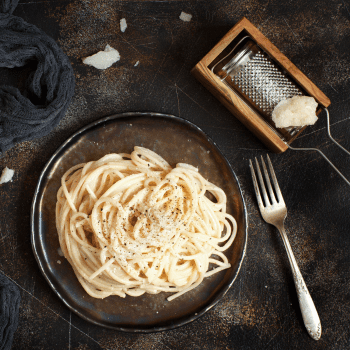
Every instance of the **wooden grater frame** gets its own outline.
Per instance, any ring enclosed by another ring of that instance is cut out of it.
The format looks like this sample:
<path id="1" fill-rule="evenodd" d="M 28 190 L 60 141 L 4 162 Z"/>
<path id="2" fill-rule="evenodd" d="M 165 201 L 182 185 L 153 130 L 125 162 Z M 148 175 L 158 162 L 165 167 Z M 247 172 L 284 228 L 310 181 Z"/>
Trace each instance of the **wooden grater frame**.
<path id="1" fill-rule="evenodd" d="M 309 79 L 283 54 L 247 19 L 243 17 L 214 47 L 202 60 L 198 62 L 191 72 L 223 105 L 252 132 L 270 149 L 277 154 L 287 150 L 289 145 L 306 127 L 301 128 L 287 143 L 278 135 L 278 131 L 273 129 L 259 114 L 252 109 L 226 84 L 217 75 L 213 73 L 209 67 L 236 38 L 244 32 L 248 34 L 258 45 L 267 54 L 283 69 L 284 69 L 300 88 L 306 92 L 306 94 L 315 98 L 319 105 L 316 112 L 318 114 L 331 103 L 328 97 Z"/>

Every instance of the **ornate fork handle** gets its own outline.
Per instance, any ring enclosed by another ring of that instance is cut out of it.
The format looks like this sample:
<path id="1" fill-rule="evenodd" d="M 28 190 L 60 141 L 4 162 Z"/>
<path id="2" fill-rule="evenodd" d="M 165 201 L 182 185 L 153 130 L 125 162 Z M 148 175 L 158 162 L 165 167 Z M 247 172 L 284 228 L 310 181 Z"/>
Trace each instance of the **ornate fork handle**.
<path id="1" fill-rule="evenodd" d="M 290 264 L 291 265 L 294 282 L 302 315 L 303 320 L 306 328 L 310 336 L 315 340 L 319 340 L 322 332 L 320 319 L 313 301 L 300 271 L 293 253 L 288 239 L 284 227 L 284 222 L 275 225 L 280 233 L 285 246 Z"/>
<path id="2" fill-rule="evenodd" d="M 267 156 L 270 171 L 274 188 L 274 192 L 273 190 L 270 179 L 263 157 L 261 159 L 267 187 L 269 191 L 269 196 L 267 192 L 257 159 L 255 159 L 260 186 L 260 191 L 258 182 L 256 178 L 254 168 L 252 163 L 250 160 L 250 167 L 255 191 L 260 211 L 263 218 L 266 222 L 275 226 L 279 231 L 285 247 L 291 267 L 300 307 L 305 326 L 310 336 L 315 340 L 319 340 L 322 332 L 320 319 L 312 299 L 299 269 L 287 237 L 284 227 L 284 221 L 287 214 L 287 209 L 280 189 L 277 180 L 270 158 Z"/>

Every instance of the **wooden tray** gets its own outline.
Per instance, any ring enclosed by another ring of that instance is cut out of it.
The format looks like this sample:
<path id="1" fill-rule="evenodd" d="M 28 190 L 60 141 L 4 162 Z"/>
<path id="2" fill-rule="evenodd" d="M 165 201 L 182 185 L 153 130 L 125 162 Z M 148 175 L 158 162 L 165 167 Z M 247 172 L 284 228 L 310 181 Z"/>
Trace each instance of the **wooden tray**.
<path id="1" fill-rule="evenodd" d="M 294 135 L 287 142 L 281 138 L 276 128 L 271 127 L 258 112 L 255 111 L 244 101 L 226 84 L 215 74 L 211 71 L 211 67 L 230 51 L 228 47 L 238 41 L 241 36 L 249 36 L 298 86 L 306 95 L 314 97 L 319 105 L 316 112 L 318 114 L 326 107 L 330 106 L 330 101 L 326 95 L 309 79 L 284 55 L 249 21 L 243 17 L 218 43 L 191 71 L 191 72 L 219 101 L 230 110 L 233 115 L 237 118 L 265 144 L 269 148 L 274 152 L 278 153 L 283 152 L 288 149 L 288 145 L 307 127 L 302 128 Z"/>

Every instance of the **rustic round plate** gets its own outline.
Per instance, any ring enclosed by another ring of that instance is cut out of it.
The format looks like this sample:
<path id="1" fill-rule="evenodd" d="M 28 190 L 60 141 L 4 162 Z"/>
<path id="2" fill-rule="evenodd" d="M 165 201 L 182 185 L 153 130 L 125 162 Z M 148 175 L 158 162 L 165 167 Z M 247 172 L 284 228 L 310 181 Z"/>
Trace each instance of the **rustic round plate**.
<path id="1" fill-rule="evenodd" d="M 186 120 L 173 116 L 154 113 L 125 113 L 104 118 L 84 127 L 67 140 L 55 153 L 44 168 L 39 179 L 33 201 L 31 217 L 31 236 L 33 251 L 43 274 L 54 291 L 71 310 L 86 320 L 98 325 L 129 332 L 150 332 L 168 330 L 189 323 L 202 315 L 212 307 L 222 298 L 233 283 L 240 269 L 245 252 L 247 237 L 247 222 L 245 206 L 238 181 L 228 162 L 211 139 L 198 127 Z M 124 299 L 117 296 L 111 296 L 104 299 L 96 299 L 89 296 L 80 285 L 70 265 L 65 258 L 59 255 L 59 245 L 55 223 L 56 194 L 60 186 L 60 179 L 64 172 L 75 164 L 96 160 L 108 153 L 130 153 L 135 145 L 146 147 L 158 153 L 172 165 L 182 161 L 199 167 L 200 173 L 225 191 L 228 197 L 227 211 L 237 219 L 238 231 L 233 246 L 225 252 L 232 265 L 231 268 L 216 274 L 204 280 L 202 284 L 195 289 L 170 302 L 166 298 L 171 294 L 162 292 L 156 295 L 145 294 L 137 298 L 128 296 Z"/>

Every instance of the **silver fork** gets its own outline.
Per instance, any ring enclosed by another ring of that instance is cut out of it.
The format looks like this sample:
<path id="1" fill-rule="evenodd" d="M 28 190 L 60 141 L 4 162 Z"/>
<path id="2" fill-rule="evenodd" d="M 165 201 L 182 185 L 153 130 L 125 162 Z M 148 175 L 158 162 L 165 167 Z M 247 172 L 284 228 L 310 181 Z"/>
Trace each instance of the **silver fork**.
<path id="1" fill-rule="evenodd" d="M 257 159 L 255 157 L 256 166 L 259 179 L 260 187 L 264 200 L 262 200 L 252 161 L 250 159 L 250 167 L 256 195 L 260 211 L 263 218 L 266 222 L 275 226 L 280 232 L 288 257 L 291 267 L 295 286 L 304 323 L 309 334 L 313 339 L 318 340 L 320 339 L 322 330 L 320 320 L 317 311 L 297 264 L 284 228 L 284 221 L 287 215 L 287 209 L 281 193 L 271 161 L 267 154 L 267 158 L 270 171 L 275 192 L 277 196 L 277 201 L 274 193 L 266 166 L 262 156 L 261 160 L 266 182 L 268 188 L 270 199 L 269 199 Z"/>

